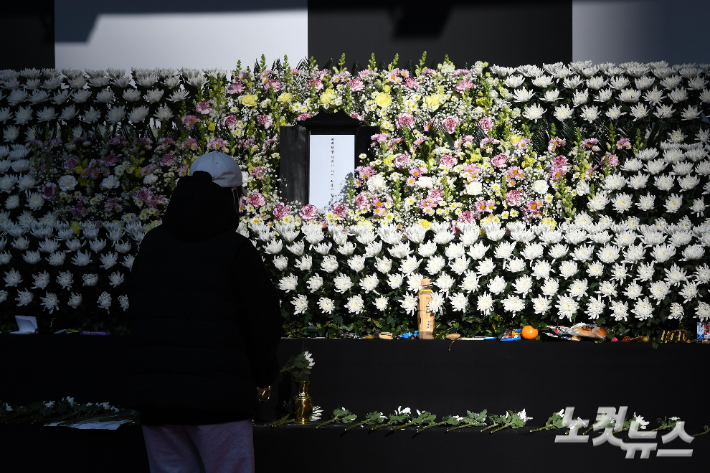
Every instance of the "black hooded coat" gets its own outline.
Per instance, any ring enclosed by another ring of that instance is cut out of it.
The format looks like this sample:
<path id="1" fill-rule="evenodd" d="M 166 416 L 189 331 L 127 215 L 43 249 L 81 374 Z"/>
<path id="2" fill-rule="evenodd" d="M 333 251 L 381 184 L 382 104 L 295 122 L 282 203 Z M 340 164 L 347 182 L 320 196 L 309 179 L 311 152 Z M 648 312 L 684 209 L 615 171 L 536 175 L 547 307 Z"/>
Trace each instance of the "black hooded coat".
<path id="1" fill-rule="evenodd" d="M 238 217 L 231 189 L 214 184 L 209 173 L 197 172 L 181 179 L 167 208 L 162 224 L 146 234 L 132 268 L 132 289 L 129 295 L 132 316 L 130 362 L 131 395 L 130 406 L 141 411 L 141 422 L 146 425 L 181 424 L 190 425 L 223 423 L 258 417 L 256 386 L 266 387 L 276 379 L 278 368 L 275 357 L 281 334 L 281 318 L 278 293 L 271 282 L 258 252 L 248 240 L 236 232 Z"/>

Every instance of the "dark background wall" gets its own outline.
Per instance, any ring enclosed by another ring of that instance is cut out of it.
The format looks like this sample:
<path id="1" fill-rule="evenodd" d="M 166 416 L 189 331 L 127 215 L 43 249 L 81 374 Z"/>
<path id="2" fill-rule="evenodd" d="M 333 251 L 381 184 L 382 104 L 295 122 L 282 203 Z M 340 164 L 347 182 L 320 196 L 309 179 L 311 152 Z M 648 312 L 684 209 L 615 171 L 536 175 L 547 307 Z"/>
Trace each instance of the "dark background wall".
<path id="1" fill-rule="evenodd" d="M 0 69 L 20 69 L 33 67 L 40 68 L 54 68 L 54 0 L 21 0 L 4 2 L 0 10 Z"/>
<path id="2" fill-rule="evenodd" d="M 383 1 L 371 0 L 347 1 L 309 0 L 309 19 L 308 36 L 309 52 L 321 65 L 331 58 L 337 61 L 344 52 L 348 66 L 355 60 L 365 67 L 372 52 L 387 65 L 398 52 L 401 67 L 411 59 L 415 64 L 421 57 L 423 52 L 427 51 L 427 65 L 434 61 L 441 62 L 447 54 L 457 65 L 472 64 L 478 60 L 509 66 L 572 61 L 572 0 L 440 0 L 436 1 L 406 0 Z"/>

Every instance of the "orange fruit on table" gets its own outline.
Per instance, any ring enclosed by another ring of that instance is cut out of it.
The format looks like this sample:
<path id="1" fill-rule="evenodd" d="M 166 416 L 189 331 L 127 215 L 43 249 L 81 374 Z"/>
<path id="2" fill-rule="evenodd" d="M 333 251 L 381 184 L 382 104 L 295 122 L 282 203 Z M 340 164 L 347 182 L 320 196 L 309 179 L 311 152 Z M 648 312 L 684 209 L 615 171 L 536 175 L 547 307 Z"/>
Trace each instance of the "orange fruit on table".
<path id="1" fill-rule="evenodd" d="M 535 339 L 538 335 L 538 330 L 529 325 L 523 327 L 521 334 L 523 338 L 529 340 Z"/>

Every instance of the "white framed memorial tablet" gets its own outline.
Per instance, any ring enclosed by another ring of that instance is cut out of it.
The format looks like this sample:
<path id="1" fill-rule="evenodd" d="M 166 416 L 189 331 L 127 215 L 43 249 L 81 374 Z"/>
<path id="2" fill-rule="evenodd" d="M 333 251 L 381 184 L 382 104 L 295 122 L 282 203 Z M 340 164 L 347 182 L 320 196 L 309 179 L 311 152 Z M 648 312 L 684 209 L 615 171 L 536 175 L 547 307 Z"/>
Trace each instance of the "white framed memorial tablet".
<path id="1" fill-rule="evenodd" d="M 333 134 L 311 134 L 309 142 L 309 182 L 308 203 L 314 205 L 320 209 L 327 209 L 335 197 L 340 195 L 347 183 L 347 179 L 355 169 L 355 135 Z"/>

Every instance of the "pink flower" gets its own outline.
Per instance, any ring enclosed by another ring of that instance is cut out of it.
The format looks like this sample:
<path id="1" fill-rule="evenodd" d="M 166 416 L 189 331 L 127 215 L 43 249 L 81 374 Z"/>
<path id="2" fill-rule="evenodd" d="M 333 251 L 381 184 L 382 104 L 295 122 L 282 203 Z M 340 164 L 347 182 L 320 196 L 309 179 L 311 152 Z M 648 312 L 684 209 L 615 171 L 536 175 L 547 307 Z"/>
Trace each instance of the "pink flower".
<path id="1" fill-rule="evenodd" d="M 273 118 L 269 115 L 263 114 L 258 116 L 257 117 L 257 121 L 267 129 L 273 124 Z"/>
<path id="2" fill-rule="evenodd" d="M 247 198 L 247 203 L 255 207 L 261 207 L 266 204 L 266 199 L 263 194 L 262 194 L 258 192 L 255 192 L 250 194 Z"/>
<path id="3" fill-rule="evenodd" d="M 444 195 L 442 190 L 437 188 L 432 188 L 434 189 L 429 190 L 427 195 L 427 199 L 437 204 L 443 201 L 444 201 Z"/>
<path id="4" fill-rule="evenodd" d="M 364 117 L 363 116 L 358 114 L 355 112 L 354 112 L 350 114 L 350 117 L 353 118 L 358 119 L 356 120 L 364 121 Z"/>
<path id="5" fill-rule="evenodd" d="M 149 201 L 150 200 L 152 196 L 152 192 L 148 188 L 144 187 L 134 193 L 133 200 L 138 204 L 139 201 L 144 203 Z"/>
<path id="6" fill-rule="evenodd" d="M 442 124 L 445 130 L 450 134 L 452 134 L 456 129 L 459 123 L 459 119 L 457 117 L 453 116 L 447 116 L 449 117 L 445 118 Z"/>
<path id="7" fill-rule="evenodd" d="M 405 81 L 404 85 L 405 87 L 410 89 L 414 89 L 418 88 L 418 84 L 419 85 L 416 79 L 412 78 L 407 78 Z"/>
<path id="8" fill-rule="evenodd" d="M 116 165 L 121 161 L 121 157 L 111 154 L 104 159 L 105 164 L 110 167 L 112 167 Z"/>
<path id="9" fill-rule="evenodd" d="M 362 192 L 357 195 L 355 199 L 355 203 L 359 210 L 360 209 L 369 209 L 370 205 L 370 201 L 369 198 L 366 193 Z"/>
<path id="10" fill-rule="evenodd" d="M 618 156 L 615 154 L 607 154 L 603 160 L 605 164 L 606 164 L 610 167 L 614 167 L 618 166 L 619 162 Z"/>
<path id="11" fill-rule="evenodd" d="M 348 83 L 352 92 L 358 92 L 363 90 L 364 88 L 364 84 L 361 79 L 357 78 L 352 78 Z"/>
<path id="12" fill-rule="evenodd" d="M 485 117 L 484 117 L 479 120 L 479 125 L 483 130 L 486 134 L 493 128 L 494 124 L 493 118 L 489 116 Z"/>
<path id="13" fill-rule="evenodd" d="M 500 168 L 504 166 L 508 158 L 504 155 L 502 153 L 491 158 L 491 164 L 496 167 Z"/>
<path id="14" fill-rule="evenodd" d="M 312 85 L 315 85 L 315 90 L 318 91 L 322 90 L 324 87 L 322 80 L 318 79 L 312 79 L 308 81 L 308 84 L 309 90 Z"/>
<path id="15" fill-rule="evenodd" d="M 229 85 L 227 89 L 226 93 L 231 95 L 235 94 L 239 94 L 245 90 L 244 85 L 239 81 L 235 81 L 235 82 Z"/>
<path id="16" fill-rule="evenodd" d="M 303 121 L 309 118 L 311 118 L 312 115 L 309 113 L 303 113 L 299 115 L 298 114 L 297 121 Z"/>
<path id="17" fill-rule="evenodd" d="M 78 162 L 77 159 L 72 157 L 73 158 L 69 158 L 68 160 L 64 162 L 63 167 L 66 169 L 73 169 L 77 166 Z"/>
<path id="18" fill-rule="evenodd" d="M 569 163 L 567 158 L 564 156 L 559 156 L 555 157 L 552 161 L 552 166 L 556 168 L 559 168 L 565 172 L 568 170 Z"/>
<path id="19" fill-rule="evenodd" d="M 474 222 L 476 217 L 476 213 L 469 210 L 465 210 L 467 211 L 462 212 L 458 219 L 459 222 L 464 223 L 472 223 Z"/>
<path id="20" fill-rule="evenodd" d="M 381 133 L 383 134 L 376 134 L 371 136 L 371 140 L 373 141 L 377 141 L 379 143 L 384 143 L 388 140 L 390 135 L 386 133 Z"/>
<path id="21" fill-rule="evenodd" d="M 359 170 L 359 175 L 361 179 L 366 179 L 372 176 L 374 172 L 373 168 L 369 166 L 365 167 L 361 167 Z"/>
<path id="22" fill-rule="evenodd" d="M 264 85 L 264 90 L 268 91 L 270 89 L 268 88 L 273 88 L 273 92 L 278 92 L 281 88 L 281 82 L 277 80 L 268 80 Z"/>
<path id="23" fill-rule="evenodd" d="M 51 182 L 46 182 L 48 183 L 45 183 L 42 189 L 42 193 L 41 195 L 44 200 L 48 200 L 52 198 L 55 194 L 55 190 L 57 186 L 56 184 Z"/>
<path id="24" fill-rule="evenodd" d="M 410 155 L 406 154 L 400 154 L 396 156 L 394 160 L 394 164 L 396 168 L 401 169 L 408 167 L 408 165 L 411 161 L 411 159 Z"/>
<path id="25" fill-rule="evenodd" d="M 518 206 L 522 201 L 523 196 L 522 195 L 519 189 L 513 189 L 509 191 L 508 191 L 506 195 L 506 200 L 509 205 L 514 206 Z"/>
<path id="26" fill-rule="evenodd" d="M 201 101 L 203 102 L 198 102 L 196 105 L 196 111 L 201 114 L 205 115 L 209 114 L 212 110 L 212 107 L 209 101 Z"/>
<path id="27" fill-rule="evenodd" d="M 314 205 L 310 204 L 305 204 L 299 212 L 300 217 L 305 221 L 309 221 L 317 217 L 318 211 Z"/>
<path id="28" fill-rule="evenodd" d="M 402 113 L 396 120 L 396 124 L 397 128 L 401 128 L 406 127 L 411 128 L 414 123 L 414 118 L 412 114 L 410 113 Z"/>
<path id="29" fill-rule="evenodd" d="M 338 203 L 334 204 L 331 209 L 333 213 L 337 215 L 338 217 L 343 218 L 347 215 L 348 207 L 343 203 Z"/>
<path id="30" fill-rule="evenodd" d="M 162 156 L 161 161 L 161 165 L 166 166 L 171 166 L 175 160 L 175 156 L 172 154 L 166 154 Z"/>
<path id="31" fill-rule="evenodd" d="M 457 83 L 455 87 L 458 92 L 462 93 L 466 90 L 471 89 L 473 86 L 473 82 L 468 79 L 464 79 Z"/>
<path id="32" fill-rule="evenodd" d="M 196 116 L 192 115 L 187 115 L 182 118 L 182 121 L 185 127 L 189 130 L 190 130 L 200 121 Z"/>
<path id="33" fill-rule="evenodd" d="M 223 122 L 224 126 L 225 126 L 231 129 L 235 127 L 238 121 L 238 118 L 234 115 L 231 114 L 224 117 Z"/>
<path id="34" fill-rule="evenodd" d="M 188 165 L 183 165 L 177 169 L 177 172 L 180 177 L 182 177 L 186 176 L 189 168 L 188 169 Z"/>
<path id="35" fill-rule="evenodd" d="M 539 217 L 542 215 L 541 212 L 543 205 L 543 201 L 539 200 L 532 200 L 528 202 L 528 203 L 525 209 L 526 214 L 530 217 Z"/>
<path id="36" fill-rule="evenodd" d="M 445 155 L 440 158 L 440 163 L 439 161 L 440 166 L 444 167 L 445 168 L 451 168 L 455 166 L 458 162 L 458 160 L 454 157 L 450 155 Z"/>
<path id="37" fill-rule="evenodd" d="M 283 203 L 280 203 L 275 206 L 273 210 L 273 214 L 275 218 L 280 219 L 286 216 L 290 213 L 291 207 Z"/>
<path id="38" fill-rule="evenodd" d="M 266 169 L 262 166 L 258 166 L 253 169 L 252 170 L 250 174 L 255 178 L 262 181 L 265 179 L 266 171 Z"/>

